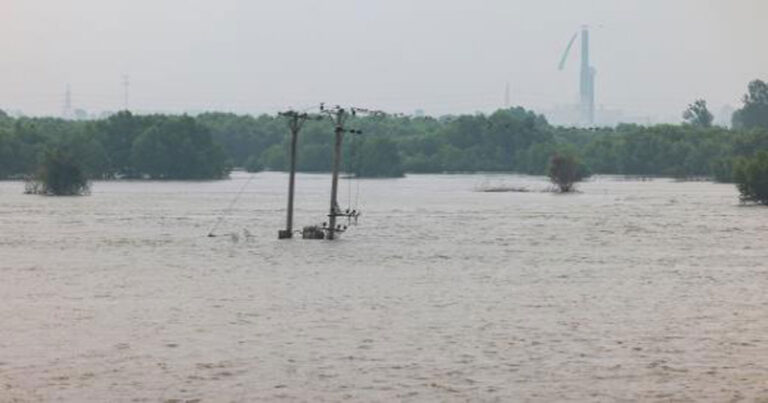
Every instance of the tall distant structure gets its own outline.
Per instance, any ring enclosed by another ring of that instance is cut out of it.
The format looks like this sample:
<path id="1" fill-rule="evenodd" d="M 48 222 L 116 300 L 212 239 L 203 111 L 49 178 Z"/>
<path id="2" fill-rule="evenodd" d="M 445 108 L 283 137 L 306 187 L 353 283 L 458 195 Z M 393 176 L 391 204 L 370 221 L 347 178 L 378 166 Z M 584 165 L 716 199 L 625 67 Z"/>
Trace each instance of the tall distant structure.
<path id="1" fill-rule="evenodd" d="M 62 118 L 67 119 L 71 118 L 73 114 L 72 111 L 72 100 L 71 89 L 69 84 L 67 84 L 65 92 L 64 100 L 64 104 L 62 112 Z"/>
<path id="2" fill-rule="evenodd" d="M 595 119 L 595 110 L 594 87 L 595 69 L 590 65 L 589 56 L 589 32 L 588 27 L 584 26 L 581 33 L 582 45 L 581 63 L 580 84 L 580 95 L 582 123 L 588 126 L 593 126 Z"/>
<path id="3" fill-rule="evenodd" d="M 510 91 L 511 93 L 509 81 L 507 82 L 505 87 L 504 104 L 505 109 L 509 109 L 510 107 L 510 100 L 511 96 Z"/>
<path id="4" fill-rule="evenodd" d="M 124 97 L 124 110 L 127 111 L 129 110 L 129 92 L 130 80 L 128 75 L 123 75 Z"/>
<path id="5" fill-rule="evenodd" d="M 591 66 L 589 58 L 590 54 L 589 37 L 589 30 L 587 26 L 583 26 L 580 33 L 581 41 L 581 61 L 580 84 L 580 124 L 586 127 L 593 126 L 595 122 L 595 80 L 596 70 Z M 560 71 L 564 69 L 567 58 L 573 45 L 579 34 L 575 33 L 571 39 L 562 57 L 559 67 Z"/>

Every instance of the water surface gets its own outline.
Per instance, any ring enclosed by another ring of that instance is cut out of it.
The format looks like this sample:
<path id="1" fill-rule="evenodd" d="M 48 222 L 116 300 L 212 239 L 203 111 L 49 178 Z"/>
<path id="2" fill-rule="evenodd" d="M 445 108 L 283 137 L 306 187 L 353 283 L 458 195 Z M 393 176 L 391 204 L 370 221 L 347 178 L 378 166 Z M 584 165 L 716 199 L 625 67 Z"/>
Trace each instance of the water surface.
<path id="1" fill-rule="evenodd" d="M 768 252 L 768 209 L 740 206 L 734 186 L 657 180 L 644 182 L 602 178 L 580 185 L 580 194 L 563 196 L 550 193 L 482 193 L 475 190 L 491 183 L 540 190 L 549 186 L 540 178 L 509 175 L 415 175 L 402 179 L 359 181 L 342 181 L 341 205 L 363 209 L 360 224 L 336 242 L 276 239 L 284 220 L 286 175 L 274 173 L 236 174 L 231 180 L 211 182 L 96 182 L 91 197 L 53 198 L 23 195 L 21 182 L 0 183 L 0 401 L 163 401 L 167 400 L 236 401 L 384 401 L 723 400 L 768 397 Z M 297 225 L 322 223 L 328 202 L 329 176 L 298 175 Z M 226 217 L 211 238 L 206 236 L 222 213 Z M 227 208 L 246 183 L 245 191 L 231 210 Z"/>

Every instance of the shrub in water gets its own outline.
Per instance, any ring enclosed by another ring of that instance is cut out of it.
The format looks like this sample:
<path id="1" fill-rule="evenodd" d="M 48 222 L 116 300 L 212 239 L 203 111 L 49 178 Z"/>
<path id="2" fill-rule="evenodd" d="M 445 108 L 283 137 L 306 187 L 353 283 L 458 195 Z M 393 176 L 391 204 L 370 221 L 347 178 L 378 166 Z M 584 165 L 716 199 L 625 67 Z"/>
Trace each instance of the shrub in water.
<path id="1" fill-rule="evenodd" d="M 735 165 L 733 174 L 742 202 L 751 202 L 768 205 L 768 152 L 764 151 L 759 151 L 753 158 L 743 158 L 738 160 Z"/>
<path id="2" fill-rule="evenodd" d="M 50 150 L 45 153 L 43 161 L 35 176 L 26 185 L 26 193 L 59 196 L 83 195 L 89 193 L 89 183 L 80 165 L 70 154 L 60 150 L 50 151 Z"/>
<path id="3" fill-rule="evenodd" d="M 589 176 L 588 170 L 585 165 L 578 161 L 574 156 L 568 155 L 555 154 L 550 160 L 548 175 L 551 181 L 558 187 L 560 192 L 566 193 L 574 190 L 574 184 Z"/>

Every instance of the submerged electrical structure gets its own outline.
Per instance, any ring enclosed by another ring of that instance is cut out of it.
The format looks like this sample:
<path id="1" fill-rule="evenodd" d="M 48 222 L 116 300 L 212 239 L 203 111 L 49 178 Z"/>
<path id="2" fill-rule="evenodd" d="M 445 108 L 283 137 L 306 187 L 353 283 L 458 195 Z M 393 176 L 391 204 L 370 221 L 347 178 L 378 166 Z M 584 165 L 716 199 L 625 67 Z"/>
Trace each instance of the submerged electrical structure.
<path id="1" fill-rule="evenodd" d="M 342 156 L 342 146 L 345 134 L 363 134 L 360 130 L 346 128 L 345 123 L 351 117 L 362 115 L 383 116 L 383 112 L 354 107 L 344 108 L 337 106 L 328 109 L 321 103 L 319 115 L 293 111 L 282 112 L 278 115 L 288 119 L 288 125 L 291 132 L 289 186 L 287 207 L 286 228 L 278 231 L 278 239 L 291 239 L 295 232 L 293 228 L 293 215 L 295 191 L 295 180 L 297 153 L 297 148 L 299 133 L 304 123 L 309 120 L 320 120 L 327 117 L 332 121 L 334 130 L 332 165 L 332 176 L 329 212 L 327 216 L 328 220 L 319 225 L 304 226 L 300 232 L 303 239 L 333 240 L 348 229 L 350 225 L 356 224 L 361 213 L 358 209 L 347 208 L 343 210 L 338 203 L 338 185 Z M 342 224 L 338 222 L 338 218 L 346 218 L 348 223 Z"/>
<path id="2" fill-rule="evenodd" d="M 314 116 L 306 113 L 302 113 L 291 110 L 279 113 L 279 116 L 284 117 L 288 119 L 288 124 L 291 134 L 289 162 L 290 161 L 288 197 L 287 207 L 286 228 L 278 232 L 278 239 L 290 239 L 293 235 L 293 216 L 294 204 L 295 184 L 296 160 L 298 137 L 300 131 L 304 124 L 308 120 L 319 120 L 322 116 Z"/>
<path id="3" fill-rule="evenodd" d="M 590 36 L 589 27 L 585 25 L 581 27 L 581 31 L 574 34 L 568 44 L 565 51 L 562 56 L 559 66 L 560 71 L 564 70 L 567 59 L 574 44 L 579 37 L 581 38 L 581 56 L 580 79 L 580 87 L 579 122 L 581 126 L 586 127 L 594 126 L 595 122 L 595 82 L 596 70 L 590 63 Z"/>

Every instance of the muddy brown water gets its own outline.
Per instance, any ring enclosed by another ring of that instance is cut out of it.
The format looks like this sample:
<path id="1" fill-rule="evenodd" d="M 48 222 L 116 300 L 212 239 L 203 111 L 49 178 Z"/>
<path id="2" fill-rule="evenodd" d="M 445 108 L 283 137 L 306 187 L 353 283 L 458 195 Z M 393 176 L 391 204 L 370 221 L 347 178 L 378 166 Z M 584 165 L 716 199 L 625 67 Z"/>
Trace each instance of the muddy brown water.
<path id="1" fill-rule="evenodd" d="M 342 181 L 341 205 L 363 209 L 360 224 L 337 242 L 276 239 L 284 220 L 286 176 L 275 172 L 255 175 L 212 239 L 205 236 L 250 176 L 236 172 L 231 180 L 211 182 L 96 182 L 90 197 L 56 198 L 23 195 L 20 182 L 0 182 L 0 401 L 213 401 L 642 401 L 768 399 L 768 208 L 740 206 L 734 186 L 700 182 L 683 184 L 661 179 L 643 182 L 604 177 L 580 185 L 582 193 L 565 196 L 539 192 L 481 193 L 475 189 L 491 184 L 540 190 L 548 187 L 542 178 L 508 175 L 414 175 L 403 179 L 359 181 Z M 325 175 L 299 175 L 296 224 L 322 223 L 328 201 L 329 178 Z"/>

